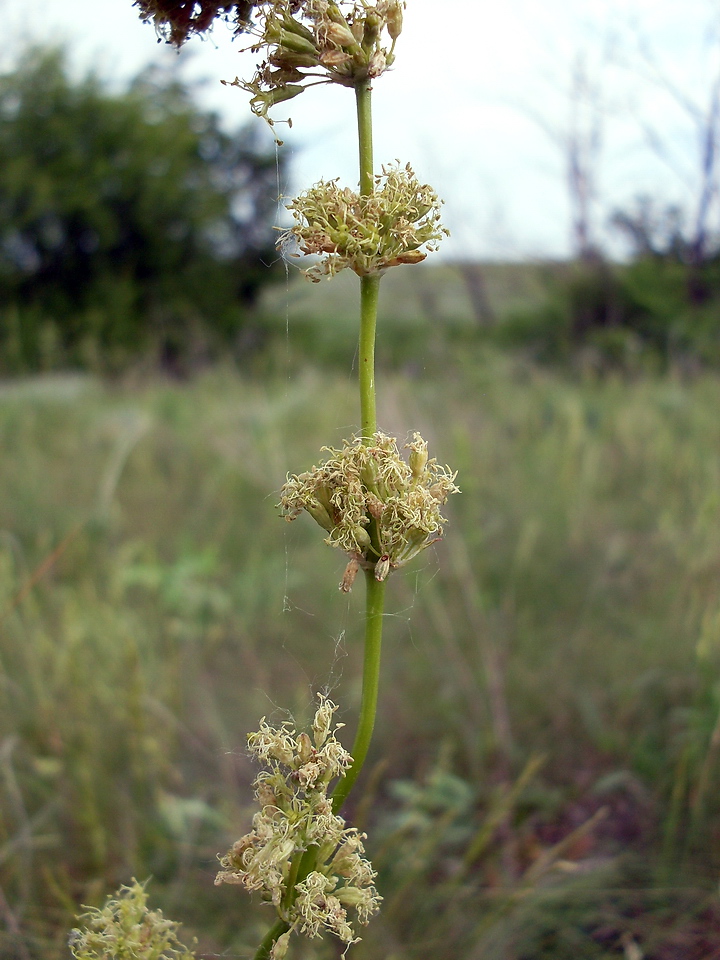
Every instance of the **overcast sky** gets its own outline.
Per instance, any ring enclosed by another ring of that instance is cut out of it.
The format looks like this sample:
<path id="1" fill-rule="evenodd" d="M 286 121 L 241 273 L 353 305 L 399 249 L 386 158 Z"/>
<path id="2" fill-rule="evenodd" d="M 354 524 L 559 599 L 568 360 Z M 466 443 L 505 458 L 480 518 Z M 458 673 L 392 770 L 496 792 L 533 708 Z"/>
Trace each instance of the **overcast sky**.
<path id="1" fill-rule="evenodd" d="M 601 239 L 611 209 L 642 193 L 692 208 L 698 165 L 698 134 L 691 110 L 707 108 L 711 86 L 720 69 L 720 0 L 542 0 L 507 0 L 491 3 L 480 0 L 409 0 L 395 68 L 374 85 L 376 163 L 398 159 L 411 162 L 446 200 L 446 222 L 454 235 L 445 248 L 447 254 L 504 258 L 565 255 L 569 250 L 570 220 L 562 142 L 568 128 L 572 71 L 581 62 L 601 109 L 596 228 Z M 122 83 L 149 63 L 177 61 L 177 54 L 157 42 L 152 27 L 141 23 L 130 0 L 0 0 L 6 39 L 4 57 L 6 69 L 24 42 L 48 42 L 66 45 L 76 70 L 93 68 L 112 83 Z M 292 183 L 282 189 L 295 192 L 321 178 L 340 176 L 351 185 L 357 181 L 353 98 L 345 89 L 320 87 L 275 110 L 276 117 L 293 116 L 293 131 L 280 131 L 291 157 Z M 221 26 L 210 41 L 192 40 L 178 58 L 184 77 L 198 81 L 198 98 L 235 125 L 248 118 L 247 94 L 219 83 L 252 73 L 252 62 Z M 585 100 L 584 123 L 594 115 Z"/>

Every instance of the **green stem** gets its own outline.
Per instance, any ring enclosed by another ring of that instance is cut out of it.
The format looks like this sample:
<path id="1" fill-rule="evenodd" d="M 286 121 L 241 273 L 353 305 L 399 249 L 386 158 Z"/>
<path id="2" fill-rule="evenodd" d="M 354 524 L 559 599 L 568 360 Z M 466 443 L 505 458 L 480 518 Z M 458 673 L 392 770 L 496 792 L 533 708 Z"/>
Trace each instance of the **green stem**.
<path id="1" fill-rule="evenodd" d="M 272 948 L 276 940 L 289 929 L 289 924 L 280 918 L 278 918 L 263 939 L 258 948 L 254 956 L 254 960 L 268 960 Z"/>
<path id="2" fill-rule="evenodd" d="M 333 811 L 339 811 L 362 770 L 369 748 L 374 727 L 378 695 L 385 583 L 376 581 L 373 570 L 365 572 L 367 585 L 364 659 L 360 717 L 352 751 L 353 763 L 332 794 Z M 361 433 L 364 442 L 369 443 L 377 428 L 375 374 L 375 343 L 380 277 L 361 277 L 361 299 L 359 349 L 359 374 Z M 360 174 L 360 190 L 362 195 L 371 194 L 374 188 L 371 98 L 370 81 L 365 81 L 356 87 Z M 295 901 L 297 884 L 303 881 L 314 868 L 318 850 L 310 846 L 292 866 L 284 907 L 289 910 Z M 279 917 L 258 947 L 254 960 L 268 960 L 274 943 L 290 926 Z"/>
<path id="3" fill-rule="evenodd" d="M 339 811 L 361 772 L 368 752 L 374 727 L 378 695 L 385 584 L 377 581 L 371 569 L 366 574 L 366 608 L 363 677 L 360 715 L 355 739 L 352 749 L 353 763 L 336 787 L 332 795 L 334 813 Z M 364 443 L 369 443 L 377 428 L 375 376 L 375 342 L 380 278 L 376 276 L 361 277 L 361 301 L 359 347 L 359 379 L 361 426 L 361 435 Z M 360 177 L 360 191 L 362 195 L 372 194 L 374 187 L 371 93 L 370 81 L 357 84 L 356 91 Z"/>
<path id="4" fill-rule="evenodd" d="M 361 277 L 361 311 L 359 345 L 359 373 L 361 428 L 361 436 L 367 443 L 377 431 L 375 376 L 375 347 L 377 312 L 380 277 Z"/>
<path id="5" fill-rule="evenodd" d="M 352 749 L 353 763 L 345 775 L 338 783 L 332 795 L 334 813 L 338 812 L 352 788 L 363 767 L 369 748 L 374 727 L 378 696 L 381 652 L 385 583 L 376 580 L 372 571 L 366 571 L 366 581 L 367 585 L 364 660 L 361 705 L 358 727 Z"/>
<path id="6" fill-rule="evenodd" d="M 359 152 L 360 180 L 360 195 L 368 195 L 373 192 L 374 184 L 372 118 L 371 85 L 369 80 L 360 83 L 355 87 L 356 98 Z"/>
<path id="7" fill-rule="evenodd" d="M 283 908 L 289 908 L 294 901 L 295 889 L 298 879 L 298 875 L 303 857 L 303 853 L 297 853 L 293 859 L 288 877 L 286 894 L 283 900 Z M 305 877 L 300 878 L 305 880 Z"/>
<path id="8" fill-rule="evenodd" d="M 361 278 L 361 302 L 359 348 L 359 377 L 361 420 L 361 435 L 367 443 L 377 430 L 375 377 L 375 348 L 377 313 L 380 277 L 375 276 Z M 360 180 L 360 191 L 362 195 L 370 195 L 374 188 L 371 87 L 369 80 L 356 85 L 356 95 Z"/>

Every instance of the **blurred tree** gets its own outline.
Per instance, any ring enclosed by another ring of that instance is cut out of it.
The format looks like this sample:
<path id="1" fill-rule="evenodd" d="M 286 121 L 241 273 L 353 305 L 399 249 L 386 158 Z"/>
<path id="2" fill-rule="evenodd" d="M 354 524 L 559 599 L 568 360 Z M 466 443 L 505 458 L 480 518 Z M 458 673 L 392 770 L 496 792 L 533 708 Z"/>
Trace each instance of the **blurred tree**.
<path id="1" fill-rule="evenodd" d="M 265 266 L 274 256 L 270 223 L 277 195 L 276 153 L 259 129 L 245 128 L 231 135 L 221 131 L 216 115 L 198 109 L 183 83 L 158 71 L 143 72 L 124 93 L 111 93 L 95 74 L 73 82 L 60 51 L 32 50 L 14 73 L 0 78 L 0 370 L 25 369 L 70 362 L 113 368 L 152 348 L 169 363 L 197 348 L 232 343 L 242 332 L 248 308 L 261 285 L 274 275 Z"/>
<path id="2" fill-rule="evenodd" d="M 674 237 L 663 253 L 685 263 L 687 270 L 687 296 L 692 305 L 700 307 L 718 295 L 717 264 L 720 251 L 720 235 L 718 227 L 720 212 L 720 86 L 720 31 L 714 21 L 707 32 L 706 44 L 710 54 L 705 87 L 695 92 L 690 84 L 674 79 L 668 65 L 663 64 L 655 54 L 647 38 L 640 34 L 636 36 L 638 64 L 631 63 L 631 68 L 665 96 L 669 108 L 674 108 L 684 120 L 692 135 L 683 146 L 687 155 L 678 163 L 674 141 L 679 139 L 675 130 L 672 135 L 645 122 L 641 123 L 649 148 L 674 172 L 680 175 L 686 199 L 681 208 L 667 204 L 660 220 L 670 226 Z M 636 254 L 644 255 L 642 233 L 652 231 L 657 215 L 646 197 L 638 197 L 635 211 L 615 213 L 614 222 L 636 245 Z"/>
<path id="3" fill-rule="evenodd" d="M 577 52 L 569 69 L 569 82 L 564 83 L 562 93 L 567 101 L 567 119 L 563 122 L 551 117 L 544 107 L 539 108 L 534 104 L 523 105 L 523 111 L 548 137 L 560 150 L 563 160 L 564 172 L 571 223 L 570 244 L 572 258 L 583 263 L 597 263 L 603 258 L 597 221 L 605 110 L 603 87 L 603 73 L 609 53 L 604 42 L 599 63 L 593 64 L 585 51 Z"/>

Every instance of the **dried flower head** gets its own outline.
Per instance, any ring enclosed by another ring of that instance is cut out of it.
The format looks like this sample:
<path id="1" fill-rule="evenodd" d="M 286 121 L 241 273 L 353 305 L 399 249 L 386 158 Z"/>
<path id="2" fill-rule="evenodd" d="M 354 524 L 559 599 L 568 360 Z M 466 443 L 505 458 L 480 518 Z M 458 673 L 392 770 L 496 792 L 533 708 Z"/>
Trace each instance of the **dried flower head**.
<path id="1" fill-rule="evenodd" d="M 159 37 L 163 39 L 169 44 L 179 47 L 193 34 L 201 35 L 208 31 L 218 18 L 234 23 L 238 33 L 247 27 L 255 0 L 135 0 L 134 5 L 140 8 L 140 18 L 145 22 L 153 21 Z"/>
<path id="2" fill-rule="evenodd" d="M 298 223 L 282 235 L 279 245 L 293 239 L 304 254 L 320 255 L 322 259 L 305 272 L 309 280 L 318 281 L 326 276 L 331 276 L 348 267 L 360 276 L 379 274 L 391 266 L 421 262 L 426 256 L 423 246 L 432 252 L 448 231 L 441 225 L 440 212 L 441 203 L 431 186 L 419 182 L 410 164 L 403 166 L 398 163 L 382 167 L 382 173 L 375 176 L 375 188 L 370 195 L 362 195 L 338 184 L 337 180 L 321 181 L 288 204 Z"/>
<path id="3" fill-rule="evenodd" d="M 264 51 L 266 56 L 249 82 L 237 78 L 230 84 L 251 92 L 251 110 L 272 124 L 268 114 L 270 107 L 298 96 L 306 87 L 320 83 L 336 83 L 350 87 L 383 74 L 393 64 L 395 43 L 402 29 L 404 0 L 256 0 L 252 5 L 254 18 L 248 31 L 254 38 L 250 49 L 254 52 Z M 139 0 L 146 4 L 154 0 Z"/>
<path id="4" fill-rule="evenodd" d="M 400 455 L 396 439 L 377 432 L 368 444 L 360 438 L 345 443 L 342 449 L 322 448 L 330 454 L 327 460 L 305 473 L 289 476 L 281 491 L 280 507 L 288 520 L 293 520 L 305 509 L 328 533 L 325 543 L 338 547 L 350 555 L 353 571 L 347 571 L 340 588 L 349 591 L 357 565 L 374 569 L 377 580 L 384 580 L 390 571 L 406 563 L 441 536 L 444 519 L 439 510 L 451 494 L 459 492 L 455 482 L 456 473 L 428 458 L 427 443 L 415 432 L 412 442 L 406 445 L 411 451 L 407 462 Z"/>
<path id="5" fill-rule="evenodd" d="M 325 929 L 349 944 L 357 940 L 347 908 L 352 908 L 355 919 L 365 925 L 381 901 L 373 885 L 375 874 L 369 861 L 364 858 L 363 836 L 334 814 L 327 792 L 331 780 L 343 775 L 353 760 L 333 734 L 343 725 L 332 723 L 337 706 L 321 695 L 310 733 L 298 733 L 290 722 L 273 728 L 262 718 L 259 730 L 248 737 L 249 751 L 267 768 L 259 773 L 253 786 L 260 809 L 254 816 L 251 831 L 237 841 L 220 862 L 222 868 L 216 876 L 216 884 L 228 883 L 259 891 L 264 901 L 271 902 L 290 928 L 315 938 Z M 287 896 L 291 873 L 303 853 L 310 848 L 318 850 L 313 871 L 295 887 L 295 896 Z M 279 960 L 287 946 L 287 936 L 277 941 L 272 958 Z"/>
<path id="6" fill-rule="evenodd" d="M 121 887 L 114 898 L 109 896 L 103 908 L 88 908 L 80 918 L 85 923 L 82 928 L 75 929 L 70 933 L 69 946 L 73 957 L 77 960 L 106 960 L 110 958 L 131 958 L 135 960 L 190 960 L 196 955 L 182 944 L 177 937 L 178 924 L 166 919 L 160 911 L 148 911 L 146 887 L 133 879 L 130 885 Z"/>

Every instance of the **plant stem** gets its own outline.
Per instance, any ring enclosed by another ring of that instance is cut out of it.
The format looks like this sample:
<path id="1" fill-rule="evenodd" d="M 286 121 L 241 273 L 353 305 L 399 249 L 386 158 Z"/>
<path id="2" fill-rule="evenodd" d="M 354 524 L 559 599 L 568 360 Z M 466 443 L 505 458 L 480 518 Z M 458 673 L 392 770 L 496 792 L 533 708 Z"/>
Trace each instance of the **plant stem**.
<path id="1" fill-rule="evenodd" d="M 376 581 L 373 570 L 366 572 L 366 610 L 363 676 L 360 715 L 352 751 L 353 763 L 332 794 L 333 812 L 339 811 L 361 771 L 368 752 L 374 727 L 378 695 L 385 583 Z M 359 374 L 361 434 L 364 443 L 369 443 L 377 430 L 375 372 L 375 343 L 380 276 L 361 277 L 361 296 L 359 350 Z M 361 195 L 369 195 L 374 189 L 371 98 L 370 81 L 357 84 L 356 91 Z M 303 881 L 315 867 L 318 849 L 311 846 L 293 863 L 284 904 L 286 909 L 291 908 L 295 900 L 297 884 Z M 290 928 L 280 917 L 269 930 L 257 950 L 254 960 L 268 960 L 275 941 Z"/>
<path id="2" fill-rule="evenodd" d="M 374 185 L 372 117 L 371 82 L 367 80 L 355 86 L 358 131 L 360 178 L 360 195 L 368 195 L 372 193 Z"/>
<path id="3" fill-rule="evenodd" d="M 283 907 L 287 908 L 291 906 L 294 900 L 295 888 L 298 881 L 298 875 L 301 867 L 301 863 L 304 858 L 304 853 L 296 853 L 291 865 L 287 883 L 287 891 L 283 901 Z M 299 879 L 306 879 L 304 877 Z"/>
<path id="4" fill-rule="evenodd" d="M 357 731 L 351 752 L 354 761 L 345 776 L 341 778 L 332 794 L 333 813 L 338 813 L 361 771 L 368 752 L 374 728 L 378 696 L 381 653 L 385 582 L 376 581 L 373 570 L 366 572 L 366 614 L 363 677 L 360 714 Z M 293 887 L 286 905 L 291 906 L 294 901 L 296 884 L 303 881 L 315 867 L 317 848 L 309 847 L 303 855 L 298 869 L 293 865 Z"/>
<path id="5" fill-rule="evenodd" d="M 377 429 L 375 378 L 375 347 L 377 312 L 380 278 L 376 276 L 361 277 L 361 303 L 359 349 L 359 376 L 361 419 L 361 435 L 367 443 Z M 366 81 L 356 86 L 356 100 L 359 150 L 360 188 L 361 195 L 369 195 L 374 188 L 371 91 L 370 82 Z"/>
<path id="6" fill-rule="evenodd" d="M 377 581 L 371 569 L 366 574 L 366 607 L 364 656 L 361 707 L 357 731 L 352 749 L 353 763 L 334 790 L 332 799 L 334 813 L 339 811 L 362 770 L 369 748 L 374 727 L 378 695 L 385 584 Z M 375 343 L 380 276 L 361 277 L 361 298 L 359 352 L 359 382 L 362 440 L 368 444 L 377 429 L 375 376 Z M 357 84 L 356 91 L 360 177 L 360 190 L 362 195 L 371 194 L 374 188 L 371 94 L 370 81 Z"/>
<path id="7" fill-rule="evenodd" d="M 361 437 L 368 443 L 377 429 L 375 378 L 375 342 L 378 298 L 380 277 L 361 277 L 361 311 L 359 345 L 359 374 L 361 425 Z"/>
<path id="8" fill-rule="evenodd" d="M 381 651 L 385 582 L 377 582 L 372 570 L 366 572 L 367 587 L 366 604 L 365 639 L 361 709 L 355 740 L 352 748 L 353 764 L 337 785 L 332 796 L 333 810 L 336 814 L 340 809 L 360 773 L 368 752 L 374 727 L 378 695 Z"/>
<path id="9" fill-rule="evenodd" d="M 352 750 L 353 764 L 337 785 L 332 796 L 334 813 L 339 811 L 362 770 L 369 748 L 374 727 L 378 696 L 385 584 L 376 580 L 371 569 L 366 574 L 366 608 L 363 677 L 360 716 Z M 362 440 L 368 444 L 377 429 L 375 375 L 375 343 L 380 276 L 361 277 L 361 301 L 359 347 L 359 382 Z M 374 188 L 371 95 L 370 81 L 357 84 L 356 91 L 360 176 L 360 191 L 362 195 L 371 194 Z"/>

